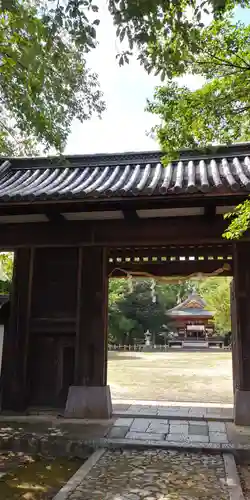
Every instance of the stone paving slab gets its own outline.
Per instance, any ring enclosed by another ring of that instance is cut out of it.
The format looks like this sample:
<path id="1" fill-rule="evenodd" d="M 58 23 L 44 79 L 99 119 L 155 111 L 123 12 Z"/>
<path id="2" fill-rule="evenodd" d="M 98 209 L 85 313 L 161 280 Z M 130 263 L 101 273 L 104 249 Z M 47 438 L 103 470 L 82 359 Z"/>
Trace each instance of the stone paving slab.
<path id="1" fill-rule="evenodd" d="M 164 434 L 155 433 L 139 432 L 135 432 L 131 431 L 127 433 L 125 437 L 127 439 L 146 440 L 146 441 L 148 440 L 159 441 L 164 440 Z"/>
<path id="2" fill-rule="evenodd" d="M 184 421 L 186 420 L 179 420 L 170 418 L 169 421 L 171 424 L 172 425 L 179 426 L 183 426 L 188 425 L 188 420 Z"/>
<path id="3" fill-rule="evenodd" d="M 129 399 L 125 399 L 113 398 L 114 404 L 121 404 L 129 406 L 133 405 L 142 406 L 169 406 L 175 407 L 180 405 L 185 407 L 189 407 L 191 403 L 186 401 L 182 402 L 178 401 L 154 400 L 149 400 Z M 200 407 L 223 408 L 232 408 L 233 404 L 227 403 L 221 403 L 201 402 L 192 402 L 192 407 Z"/>
<path id="4" fill-rule="evenodd" d="M 209 431 L 211 432 L 224 433 L 226 432 L 226 427 L 224 422 L 208 422 Z"/>
<path id="5" fill-rule="evenodd" d="M 125 426 L 117 427 L 119 426 L 114 426 L 109 432 L 108 437 L 111 438 L 124 438 L 128 432 L 127 433 L 127 428 Z"/>
<path id="6" fill-rule="evenodd" d="M 165 420 L 156 420 L 151 423 L 150 424 L 146 432 L 160 433 L 167 434 L 169 431 L 169 422 Z"/>
<path id="7" fill-rule="evenodd" d="M 170 434 L 174 433 L 175 434 L 189 434 L 189 428 L 188 423 L 184 425 L 175 425 L 171 423 L 170 424 L 169 428 L 170 426 L 169 432 Z"/>
<path id="8" fill-rule="evenodd" d="M 134 418 L 119 418 L 115 421 L 114 426 L 123 427 L 121 426 L 128 427 L 131 425 L 132 425 L 133 419 Z"/>
<path id="9" fill-rule="evenodd" d="M 131 439 L 127 437 L 128 432 L 146 432 L 145 442 L 156 443 L 161 447 L 194 447 L 201 450 L 205 446 L 214 450 L 219 449 L 250 450 L 250 427 L 238 427 L 232 422 L 212 421 L 190 418 L 186 419 L 166 418 L 157 418 L 153 416 L 146 418 L 137 417 L 136 427 L 139 420 L 143 422 L 144 430 L 130 431 L 135 419 L 127 416 L 107 421 L 67 420 L 58 418 L 29 416 L 19 418 L 13 417 L 2 417 L 0 428 L 0 447 L 4 450 L 18 450 L 33 453 L 54 453 L 64 456 L 71 455 L 81 457 L 84 450 L 83 445 L 99 447 L 102 442 L 104 446 L 124 444 L 137 443 L 142 447 L 143 439 Z M 207 432 L 210 440 L 205 444 L 203 438 L 194 437 L 193 442 L 171 441 L 166 439 L 169 434 L 186 434 L 186 436 L 204 436 Z M 150 440 L 148 434 L 164 434 L 163 440 Z M 182 425 L 182 432 L 172 432 L 177 425 Z M 116 426 L 119 430 L 113 430 Z M 147 425 L 145 430 L 145 420 Z M 206 430 L 201 430 L 202 426 Z"/>
<path id="10" fill-rule="evenodd" d="M 146 419 L 139 419 L 135 418 L 132 423 L 130 430 L 136 432 L 145 432 L 153 421 L 154 420 Z"/>
<path id="11" fill-rule="evenodd" d="M 189 426 L 189 434 L 192 435 L 203 435 L 208 436 L 208 429 L 207 425 L 193 425 L 192 422 Z"/>
<path id="12" fill-rule="evenodd" d="M 201 500 L 230 500 L 223 458 L 219 455 L 196 453 L 182 453 L 172 450 L 164 450 L 154 449 L 145 451 L 125 450 L 107 451 L 90 470 L 88 474 L 84 475 L 81 482 L 76 481 L 76 485 L 63 500 L 164 500 Z"/>
<path id="13" fill-rule="evenodd" d="M 225 433 L 210 432 L 209 435 L 209 441 L 213 443 L 214 442 L 224 443 L 228 443 L 228 438 L 226 433 L 224 434 Z"/>
<path id="14" fill-rule="evenodd" d="M 194 424 L 193 420 L 157 419 L 151 416 L 151 419 L 140 418 L 128 419 L 122 419 L 118 418 L 108 436 L 114 438 L 124 438 L 129 440 L 160 441 L 165 441 L 178 444 L 185 442 L 186 443 L 198 443 L 201 445 L 205 443 L 217 444 L 217 443 L 222 445 L 229 444 L 229 440 L 227 435 L 225 423 L 223 422 L 212 422 L 197 420 Z M 123 425 L 119 425 L 120 421 Z"/>
<path id="15" fill-rule="evenodd" d="M 184 434 L 176 434 L 172 433 L 174 434 L 169 434 L 166 436 L 166 440 L 172 442 L 179 442 L 192 443 L 196 442 L 201 443 L 208 443 L 209 441 L 208 436 L 192 435 L 192 436 Z"/>
<path id="16" fill-rule="evenodd" d="M 214 404 L 200 404 L 180 403 L 178 404 L 174 403 L 152 402 L 136 402 L 133 404 L 128 404 L 123 406 L 123 410 L 121 412 L 121 404 L 117 404 L 115 400 L 113 403 L 113 414 L 131 417 L 140 417 L 148 418 L 152 417 L 159 418 L 185 419 L 190 418 L 195 419 L 199 419 L 231 421 L 233 420 L 233 405 L 223 405 L 219 406 Z"/>
<path id="17" fill-rule="evenodd" d="M 174 441 L 142 439 L 118 439 L 102 438 L 97 440 L 84 440 L 84 446 L 92 446 L 94 449 L 102 447 L 108 449 L 135 449 L 139 450 L 143 449 L 162 449 L 166 450 L 171 449 L 189 451 L 205 452 L 210 451 L 214 453 L 217 453 L 233 451 L 250 451 L 250 445 L 235 445 L 231 443 L 210 443 L 185 441 L 181 442 Z"/>
<path id="18" fill-rule="evenodd" d="M 208 422 L 204 420 L 192 420 L 188 422 L 191 424 L 189 425 L 196 425 L 203 426 L 207 426 L 207 424 Z"/>

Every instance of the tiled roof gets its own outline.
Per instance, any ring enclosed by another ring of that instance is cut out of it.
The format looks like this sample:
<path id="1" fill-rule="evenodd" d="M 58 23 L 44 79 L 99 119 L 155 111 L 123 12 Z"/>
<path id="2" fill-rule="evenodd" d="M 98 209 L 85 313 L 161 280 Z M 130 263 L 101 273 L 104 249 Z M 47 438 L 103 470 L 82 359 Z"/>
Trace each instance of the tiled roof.
<path id="1" fill-rule="evenodd" d="M 55 158 L 16 158 L 0 162 L 0 200 L 14 200 L 25 199 L 30 200 L 49 199 L 95 198 L 143 196 L 163 196 L 175 194 L 209 193 L 213 194 L 228 193 L 232 192 L 239 193 L 250 191 L 250 144 L 224 148 L 220 148 L 209 154 L 182 153 L 180 160 L 172 163 L 165 167 L 161 164 L 161 154 L 157 152 L 108 155 L 98 155 L 72 156 L 62 160 Z"/>
<path id="2" fill-rule="evenodd" d="M 167 311 L 167 316 L 199 316 L 203 317 L 204 316 L 213 318 L 214 314 L 210 311 L 206 310 L 206 303 L 195 291 L 189 295 L 189 297 L 182 302 L 178 304 L 173 308 Z M 197 303 L 197 308 L 196 306 Z"/>
<path id="3" fill-rule="evenodd" d="M 171 311 L 167 311 L 167 315 L 169 316 L 176 317 L 184 317 L 188 316 L 199 317 L 204 317 L 213 318 L 214 314 L 211 312 L 207 310 L 203 309 L 187 308 L 187 309 Z"/>
<path id="4" fill-rule="evenodd" d="M 189 307 L 190 303 L 194 303 L 198 305 L 196 306 L 199 306 L 199 309 L 204 309 L 204 308 L 206 305 L 205 301 L 204 301 L 200 295 L 195 292 L 192 292 L 185 300 L 175 306 L 175 307 L 168 311 L 175 311 L 184 309 L 188 307 Z"/>

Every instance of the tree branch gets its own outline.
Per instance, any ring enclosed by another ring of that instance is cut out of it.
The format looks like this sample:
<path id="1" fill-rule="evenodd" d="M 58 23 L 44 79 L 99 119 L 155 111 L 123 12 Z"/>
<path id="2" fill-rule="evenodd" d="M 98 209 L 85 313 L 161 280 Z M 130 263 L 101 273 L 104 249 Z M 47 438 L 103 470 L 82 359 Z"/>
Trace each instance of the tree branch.
<path id="1" fill-rule="evenodd" d="M 236 114 L 235 115 L 243 113 L 246 111 L 250 110 L 250 106 L 246 106 L 235 110 L 232 110 L 232 114 Z"/>
<path id="2" fill-rule="evenodd" d="M 241 66 L 233 63 L 224 59 L 219 58 L 219 57 L 214 54 L 210 52 L 205 50 L 204 52 L 208 54 L 211 58 L 213 58 L 218 61 L 219 61 L 221 65 L 226 66 L 228 66 L 236 68 L 242 70 L 246 70 L 246 67 Z M 214 62 L 211 63 L 214 64 Z"/>

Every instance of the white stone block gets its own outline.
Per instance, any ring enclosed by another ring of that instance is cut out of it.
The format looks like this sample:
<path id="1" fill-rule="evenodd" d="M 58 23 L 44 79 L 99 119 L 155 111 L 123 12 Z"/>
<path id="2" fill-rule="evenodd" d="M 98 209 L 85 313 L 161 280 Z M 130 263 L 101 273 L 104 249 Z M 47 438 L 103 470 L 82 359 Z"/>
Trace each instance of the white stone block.
<path id="1" fill-rule="evenodd" d="M 223 443 L 228 443 L 228 439 L 226 434 L 219 432 L 209 432 L 209 439 L 211 443 L 220 443 L 225 444 Z"/>
<path id="2" fill-rule="evenodd" d="M 139 418 L 135 418 L 130 429 L 133 432 L 146 432 L 146 431 L 152 422 L 152 419 Z"/>
<path id="3" fill-rule="evenodd" d="M 210 432 L 223 433 L 227 432 L 226 431 L 226 427 L 224 422 L 218 421 L 214 421 L 210 422 L 210 421 L 208 422 L 209 430 Z"/>
<path id="4" fill-rule="evenodd" d="M 126 434 L 126 439 L 138 440 L 142 440 L 149 441 L 147 440 L 154 441 L 159 441 L 164 440 L 164 434 L 151 433 L 141 432 L 133 432 L 131 431 Z"/>
<path id="5" fill-rule="evenodd" d="M 115 421 L 114 426 L 117 427 L 130 427 L 134 419 L 132 418 L 119 418 Z"/>

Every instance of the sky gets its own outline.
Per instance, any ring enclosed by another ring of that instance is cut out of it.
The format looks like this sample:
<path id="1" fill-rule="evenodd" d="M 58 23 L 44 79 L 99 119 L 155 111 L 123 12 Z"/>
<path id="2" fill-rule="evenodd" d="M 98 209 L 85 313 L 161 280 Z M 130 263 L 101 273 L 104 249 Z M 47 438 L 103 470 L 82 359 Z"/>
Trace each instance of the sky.
<path id="1" fill-rule="evenodd" d="M 159 149 L 157 142 L 146 133 L 157 123 L 157 117 L 145 112 L 146 100 L 152 98 L 156 86 L 161 84 L 160 78 L 146 72 L 137 61 L 135 55 L 131 59 L 130 64 L 120 68 L 115 56 L 119 48 L 111 18 L 104 4 L 100 11 L 101 22 L 98 31 L 99 46 L 88 55 L 88 64 L 91 69 L 98 74 L 101 88 L 104 94 L 107 109 L 103 114 L 101 119 L 94 117 L 82 124 L 74 120 L 66 149 L 67 154 L 107 153 L 148 150 L 155 150 Z M 198 88 L 202 82 L 201 78 L 186 74 L 185 83 L 192 89 Z M 250 11 L 246 12 L 237 8 L 236 17 L 237 21 L 243 19 L 250 22 Z"/>

